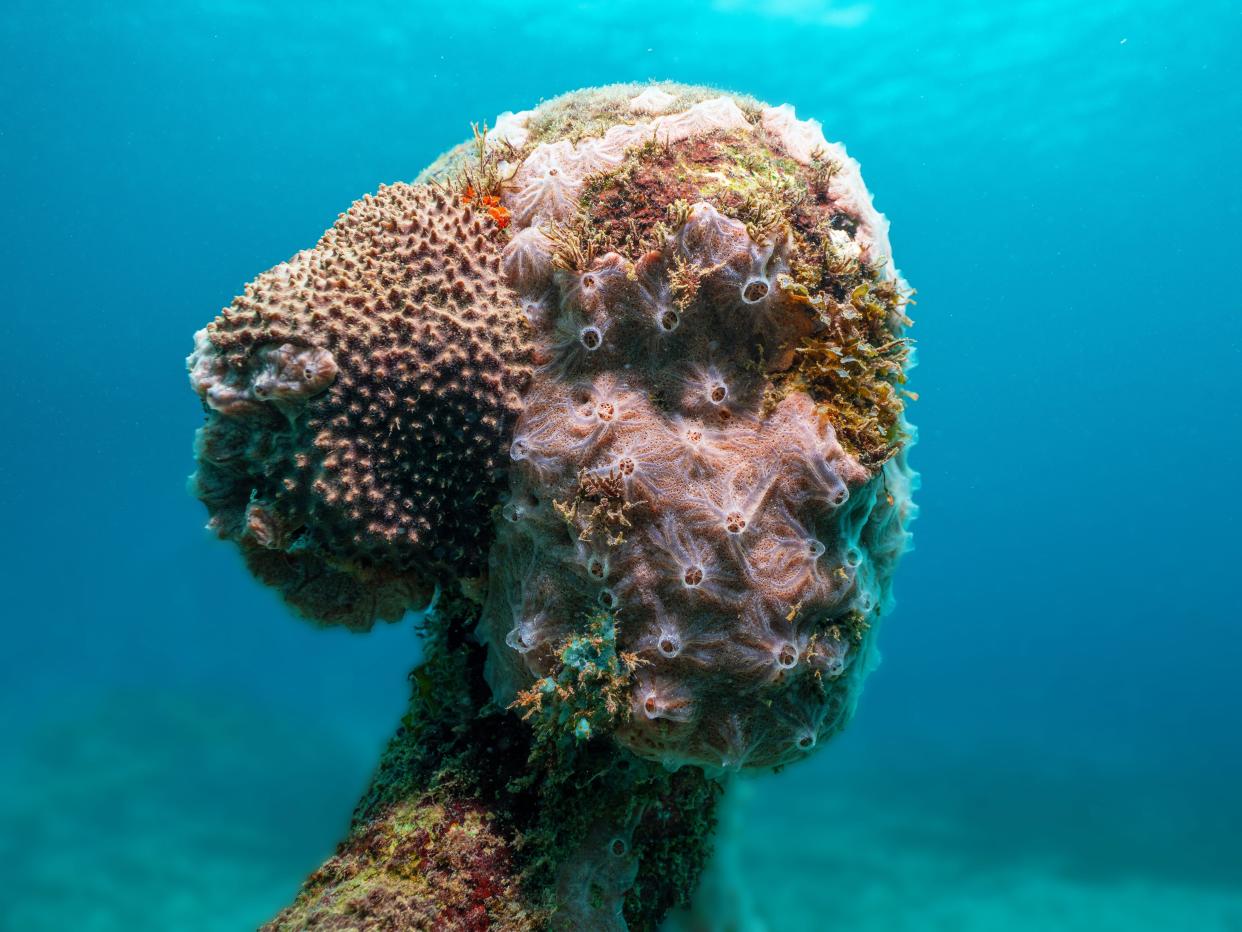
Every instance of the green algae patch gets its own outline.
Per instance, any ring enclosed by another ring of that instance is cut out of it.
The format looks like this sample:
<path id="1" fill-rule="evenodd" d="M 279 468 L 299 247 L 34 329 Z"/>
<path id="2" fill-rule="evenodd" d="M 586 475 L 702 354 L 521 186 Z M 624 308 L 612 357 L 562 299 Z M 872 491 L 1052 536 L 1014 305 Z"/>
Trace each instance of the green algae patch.
<path id="1" fill-rule="evenodd" d="M 514 706 L 533 727 L 536 741 L 531 761 L 540 769 L 559 770 L 571 761 L 574 744 L 608 734 L 620 724 L 628 710 L 627 699 L 631 674 L 639 662 L 635 656 L 618 652 L 616 640 L 616 616 L 610 612 L 602 611 L 588 617 L 583 631 L 567 637 L 557 649 L 557 663 L 550 673 L 519 694 Z"/>

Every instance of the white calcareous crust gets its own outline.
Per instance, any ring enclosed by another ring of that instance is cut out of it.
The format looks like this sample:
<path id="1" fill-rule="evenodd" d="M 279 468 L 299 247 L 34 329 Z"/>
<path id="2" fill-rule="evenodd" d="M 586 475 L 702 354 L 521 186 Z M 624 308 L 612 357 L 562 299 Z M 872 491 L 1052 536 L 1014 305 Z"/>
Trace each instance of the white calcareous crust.
<path id="1" fill-rule="evenodd" d="M 639 113 L 657 114 L 665 111 L 676 100 L 675 96 L 655 86 L 650 86 L 630 100 L 630 109 Z"/>

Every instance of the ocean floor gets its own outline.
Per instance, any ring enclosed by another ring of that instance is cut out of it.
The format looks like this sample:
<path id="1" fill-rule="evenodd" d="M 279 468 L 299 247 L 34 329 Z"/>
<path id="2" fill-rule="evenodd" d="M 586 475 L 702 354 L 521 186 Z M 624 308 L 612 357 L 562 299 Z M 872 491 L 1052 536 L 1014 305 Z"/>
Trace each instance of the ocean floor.
<path id="1" fill-rule="evenodd" d="M 1108 769 L 1068 761 L 1016 770 L 1021 755 L 1006 754 L 1003 771 L 962 754 L 920 755 L 915 763 L 848 737 L 805 766 L 736 786 L 726 858 L 732 858 L 733 878 L 709 893 L 728 913 L 736 913 L 734 894 L 750 900 L 750 913 L 770 932 L 826 929 L 875 930 L 1242 930 L 1242 863 L 1230 827 L 1239 824 L 1235 810 L 1207 823 L 1187 819 L 1195 804 L 1171 784 L 1102 784 Z M 376 758 L 377 749 L 345 734 L 303 730 L 295 720 L 206 697 L 118 694 L 31 725 L 0 767 L 0 899 L 5 903 L 0 928 L 31 931 L 247 930 L 275 913 L 333 846 Z M 712 928 L 736 928 L 722 916 Z"/>
<path id="2" fill-rule="evenodd" d="M 116 695 L 73 713 L 63 707 L 53 719 L 36 723 L 0 766 L 0 898 L 0 928 L 25 932 L 119 932 L 123 930 L 249 930 L 284 906 L 303 877 L 327 855 L 343 829 L 377 754 L 337 737 L 300 730 L 295 722 L 207 696 Z"/>
<path id="3" fill-rule="evenodd" d="M 969 932 L 1064 930 L 1133 932 L 1137 930 L 1242 930 L 1242 859 L 1237 846 L 1238 805 L 1211 822 L 1195 824 L 1195 804 L 1170 783 L 1128 784 L 1123 774 L 1068 761 L 1018 772 L 1011 756 L 1000 769 L 968 756 L 904 766 L 843 747 L 826 749 L 819 761 L 749 786 L 734 817 L 741 822 L 737 854 L 742 876 L 755 892 L 754 911 L 771 931 L 825 929 Z"/>

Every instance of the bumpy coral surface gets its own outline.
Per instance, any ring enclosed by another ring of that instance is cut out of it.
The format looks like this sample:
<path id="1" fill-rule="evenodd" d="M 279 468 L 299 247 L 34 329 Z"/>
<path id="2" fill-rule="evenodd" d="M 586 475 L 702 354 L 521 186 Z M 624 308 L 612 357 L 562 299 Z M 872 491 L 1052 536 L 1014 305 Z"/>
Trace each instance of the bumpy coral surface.
<path id="1" fill-rule="evenodd" d="M 279 588 L 294 607 L 311 618 L 366 629 L 378 618 L 391 620 L 428 601 L 437 573 L 477 574 L 487 556 L 489 513 L 503 481 L 509 434 L 529 377 L 527 328 L 512 291 L 501 278 L 496 224 L 456 195 L 439 188 L 398 184 L 358 201 L 315 246 L 260 276 L 200 334 L 189 362 L 191 381 L 209 416 L 196 441 L 199 467 L 192 487 L 211 512 L 210 526 L 221 536 L 238 542 L 257 577 Z"/>

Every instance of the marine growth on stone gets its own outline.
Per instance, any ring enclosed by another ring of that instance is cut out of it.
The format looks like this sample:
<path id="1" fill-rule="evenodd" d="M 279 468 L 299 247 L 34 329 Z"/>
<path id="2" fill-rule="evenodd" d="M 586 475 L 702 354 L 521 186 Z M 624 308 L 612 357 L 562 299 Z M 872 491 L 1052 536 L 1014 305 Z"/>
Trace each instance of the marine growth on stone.
<path id="1" fill-rule="evenodd" d="M 487 647 L 486 676 L 494 701 L 575 741 L 607 740 L 671 771 L 690 766 L 712 774 L 783 766 L 808 755 L 846 724 L 874 659 L 877 623 L 890 607 L 894 569 L 908 543 L 915 478 L 908 466 L 909 289 L 895 268 L 885 218 L 874 209 L 856 162 L 792 109 L 703 88 L 663 84 L 585 90 L 497 119 L 410 182 L 382 186 L 343 213 L 316 246 L 262 274 L 196 337 L 189 378 L 205 405 L 193 485 L 217 534 L 236 543 L 253 573 L 308 619 L 363 630 L 427 606 L 438 589 L 455 588 L 480 605 L 476 635 Z M 604 639 L 616 653 L 607 688 L 583 695 L 574 652 Z"/>

